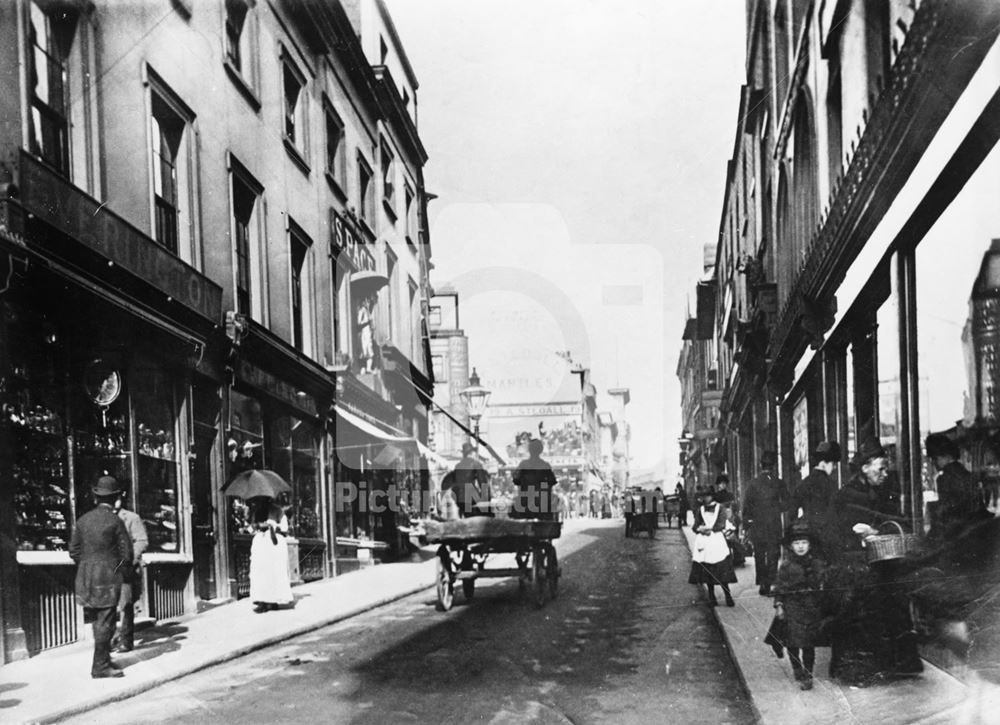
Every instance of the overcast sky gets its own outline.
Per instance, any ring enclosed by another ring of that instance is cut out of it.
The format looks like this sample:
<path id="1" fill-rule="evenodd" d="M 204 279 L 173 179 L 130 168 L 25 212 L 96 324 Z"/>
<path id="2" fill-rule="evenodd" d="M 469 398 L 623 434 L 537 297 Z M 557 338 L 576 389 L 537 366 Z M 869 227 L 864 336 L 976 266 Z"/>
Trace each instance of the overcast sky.
<path id="1" fill-rule="evenodd" d="M 665 467 L 670 481 L 676 473 L 676 440 L 680 433 L 679 385 L 674 374 L 688 302 L 701 271 L 703 246 L 717 239 L 726 164 L 732 153 L 740 86 L 744 80 L 745 10 L 740 0 L 476 0 L 386 0 L 418 79 L 419 132 L 431 158 L 424 173 L 427 190 L 439 196 L 430 207 L 434 286 L 453 285 L 461 292 L 462 324 L 470 339 L 470 359 L 494 394 L 492 402 L 543 402 L 565 398 L 569 368 L 555 353 L 564 350 L 591 369 L 601 408 L 609 408 L 608 387 L 630 387 L 633 469 Z"/>

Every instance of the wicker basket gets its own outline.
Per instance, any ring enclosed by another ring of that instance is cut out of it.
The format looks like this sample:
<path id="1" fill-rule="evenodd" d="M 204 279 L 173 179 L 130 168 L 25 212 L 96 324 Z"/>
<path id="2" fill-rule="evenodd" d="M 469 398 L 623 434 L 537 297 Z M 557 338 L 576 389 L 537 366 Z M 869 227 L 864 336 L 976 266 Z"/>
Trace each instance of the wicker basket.
<path id="1" fill-rule="evenodd" d="M 882 524 L 882 528 L 887 524 L 894 526 L 898 532 L 890 534 L 879 534 L 865 538 L 867 560 L 869 563 L 903 558 L 907 552 L 913 551 L 917 548 L 918 537 L 914 534 L 904 532 L 900 524 L 894 521 L 889 521 Z"/>

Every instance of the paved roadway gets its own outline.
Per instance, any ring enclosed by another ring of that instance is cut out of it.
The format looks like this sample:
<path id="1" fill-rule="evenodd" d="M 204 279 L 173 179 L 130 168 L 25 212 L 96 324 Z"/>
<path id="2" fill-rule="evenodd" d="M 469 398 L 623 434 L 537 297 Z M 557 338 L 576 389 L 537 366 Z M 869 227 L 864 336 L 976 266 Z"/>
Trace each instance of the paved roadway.
<path id="1" fill-rule="evenodd" d="M 702 593 L 685 582 L 690 559 L 680 531 L 661 528 L 655 541 L 624 538 L 622 521 L 575 520 L 569 523 L 557 546 L 563 570 L 558 598 L 539 610 L 521 600 L 516 580 L 479 580 L 474 600 L 467 603 L 459 590 L 451 612 L 436 612 L 433 592 L 418 594 L 381 608 L 70 720 L 77 723 L 191 723 L 195 722 L 274 723 L 487 723 L 494 725 L 533 723 L 703 723 L 743 725 L 755 722 L 752 709 Z"/>

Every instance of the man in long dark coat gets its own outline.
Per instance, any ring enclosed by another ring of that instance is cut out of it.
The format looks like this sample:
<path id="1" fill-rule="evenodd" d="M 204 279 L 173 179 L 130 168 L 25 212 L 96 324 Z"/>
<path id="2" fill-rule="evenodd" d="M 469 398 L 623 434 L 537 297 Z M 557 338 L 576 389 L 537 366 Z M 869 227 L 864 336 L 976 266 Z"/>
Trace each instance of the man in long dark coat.
<path id="1" fill-rule="evenodd" d="M 761 473 L 749 482 L 744 494 L 742 512 L 743 524 L 750 536 L 754 549 L 756 580 L 761 595 L 768 596 L 776 576 L 780 552 L 780 542 L 783 536 L 782 514 L 787 507 L 788 495 L 786 486 L 773 471 L 778 458 L 774 451 L 763 451 L 760 462 Z"/>
<path id="2" fill-rule="evenodd" d="M 489 473 L 475 455 L 475 446 L 467 441 L 462 446 L 463 457 L 455 466 L 451 489 L 454 493 L 455 499 L 462 517 L 490 514 L 476 505 L 486 503 L 490 501 L 489 482 Z"/>
<path id="3" fill-rule="evenodd" d="M 838 490 L 838 486 L 832 475 L 841 459 L 841 447 L 836 441 L 823 441 L 818 445 L 813 453 L 814 466 L 811 472 L 792 492 L 789 510 L 790 518 L 794 521 L 801 516 L 818 545 L 818 550 L 813 555 L 823 554 L 826 558 L 835 550 L 837 542 L 834 530 L 836 523 L 836 514 L 833 507 L 833 503 Z"/>
<path id="4" fill-rule="evenodd" d="M 121 594 L 124 573 L 132 566 L 133 552 L 131 540 L 124 523 L 115 513 L 113 506 L 119 492 L 119 483 L 112 476 L 102 476 L 92 490 L 97 505 L 78 519 L 72 534 L 69 549 L 70 556 L 78 567 L 75 583 L 76 594 L 84 610 L 84 621 L 93 623 L 94 651 L 91 674 L 93 678 L 123 677 L 123 673 L 111 661 L 111 642 L 115 629 L 117 608 Z"/>

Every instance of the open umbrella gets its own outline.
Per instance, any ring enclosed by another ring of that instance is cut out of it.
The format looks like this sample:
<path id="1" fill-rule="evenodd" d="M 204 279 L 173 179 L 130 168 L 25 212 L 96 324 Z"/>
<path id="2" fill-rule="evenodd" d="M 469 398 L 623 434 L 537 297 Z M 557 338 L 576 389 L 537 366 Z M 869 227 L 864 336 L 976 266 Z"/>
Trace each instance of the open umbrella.
<path id="1" fill-rule="evenodd" d="M 380 289 L 388 284 L 388 279 L 385 275 L 372 271 L 359 271 L 352 273 L 350 281 L 352 293 L 358 299 L 363 299 L 378 292 Z"/>
<path id="2" fill-rule="evenodd" d="M 228 496 L 250 499 L 256 497 L 276 498 L 279 494 L 291 491 L 291 486 L 279 475 L 271 470 L 261 469 L 254 469 L 241 472 L 223 487 L 223 492 Z"/>

